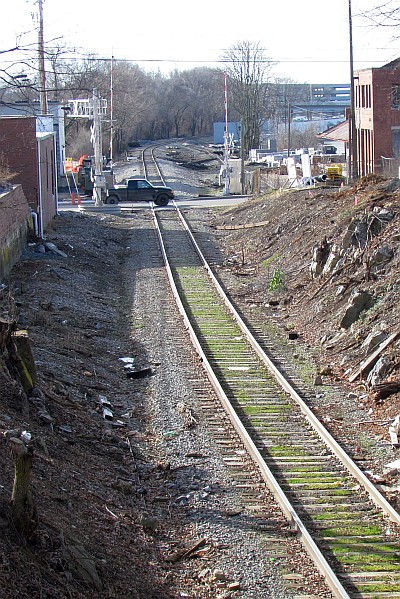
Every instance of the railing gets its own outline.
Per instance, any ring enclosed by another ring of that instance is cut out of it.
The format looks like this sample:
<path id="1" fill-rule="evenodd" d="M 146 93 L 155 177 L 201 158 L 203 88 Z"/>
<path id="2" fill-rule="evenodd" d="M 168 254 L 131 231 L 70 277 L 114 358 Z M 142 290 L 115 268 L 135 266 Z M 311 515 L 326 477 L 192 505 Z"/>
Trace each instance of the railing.
<path id="1" fill-rule="evenodd" d="M 387 158 L 381 155 L 382 176 L 386 178 L 399 177 L 400 167 L 400 158 Z"/>

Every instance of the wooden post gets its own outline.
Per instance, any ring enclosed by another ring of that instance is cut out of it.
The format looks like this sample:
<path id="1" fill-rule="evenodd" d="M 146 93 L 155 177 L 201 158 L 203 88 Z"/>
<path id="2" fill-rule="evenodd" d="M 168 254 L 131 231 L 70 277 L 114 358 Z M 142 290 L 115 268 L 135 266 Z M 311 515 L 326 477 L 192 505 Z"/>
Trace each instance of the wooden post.
<path id="1" fill-rule="evenodd" d="M 30 486 L 33 457 L 33 447 L 26 445 L 21 439 L 15 438 L 10 438 L 11 452 L 14 462 L 14 481 L 11 500 L 11 512 L 13 524 L 18 532 L 27 540 L 31 538 L 36 529 L 38 521 L 37 514 Z"/>

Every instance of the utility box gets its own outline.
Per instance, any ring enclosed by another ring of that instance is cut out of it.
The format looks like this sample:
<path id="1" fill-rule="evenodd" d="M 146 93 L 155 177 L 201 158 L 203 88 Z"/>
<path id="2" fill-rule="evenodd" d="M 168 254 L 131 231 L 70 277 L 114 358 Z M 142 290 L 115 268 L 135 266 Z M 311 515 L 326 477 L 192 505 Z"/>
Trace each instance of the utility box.
<path id="1" fill-rule="evenodd" d="M 241 171 L 241 166 L 242 162 L 241 159 L 229 159 L 228 163 L 230 174 L 230 192 L 233 194 L 242 194 Z"/>

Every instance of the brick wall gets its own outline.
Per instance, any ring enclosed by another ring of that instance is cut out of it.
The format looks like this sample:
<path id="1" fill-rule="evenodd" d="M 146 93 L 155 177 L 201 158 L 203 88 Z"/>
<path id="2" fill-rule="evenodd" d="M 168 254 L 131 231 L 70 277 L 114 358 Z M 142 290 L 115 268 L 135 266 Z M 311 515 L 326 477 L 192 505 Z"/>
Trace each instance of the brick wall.
<path id="1" fill-rule="evenodd" d="M 14 184 L 21 184 L 26 198 L 30 207 L 39 215 L 39 226 L 41 234 L 45 232 L 47 226 L 55 216 L 57 211 L 56 168 L 54 137 L 52 133 L 36 133 L 36 117 L 14 117 L 0 117 L 0 164 L 5 165 L 14 175 L 9 181 Z"/>
<path id="2" fill-rule="evenodd" d="M 15 175 L 10 182 L 14 184 L 21 184 L 26 198 L 33 209 L 37 211 L 38 195 L 38 166 L 36 132 L 36 121 L 35 117 L 0 117 L 0 159 Z"/>
<path id="3" fill-rule="evenodd" d="M 24 195 L 21 185 L 17 185 L 10 191 L 6 193 L 0 194 L 0 282 L 6 278 L 14 265 L 19 259 L 24 248 L 26 247 L 28 230 L 31 223 L 31 212 L 27 200 Z"/>
<path id="4" fill-rule="evenodd" d="M 373 172 L 377 173 L 382 171 L 382 157 L 389 159 L 394 158 L 399 149 L 395 150 L 393 142 L 393 131 L 400 128 L 400 107 L 394 107 L 392 98 L 393 86 L 400 86 L 400 64 L 358 71 L 355 82 L 357 103 L 356 118 L 358 133 L 358 142 L 359 174 L 363 175 Z"/>
<path id="5" fill-rule="evenodd" d="M 373 119 L 375 150 L 376 158 L 380 158 L 380 156 L 393 157 L 392 136 L 392 127 L 400 127 L 400 110 L 392 108 L 392 85 L 400 85 L 400 69 L 382 69 L 373 70 L 373 84 L 374 102 Z"/>

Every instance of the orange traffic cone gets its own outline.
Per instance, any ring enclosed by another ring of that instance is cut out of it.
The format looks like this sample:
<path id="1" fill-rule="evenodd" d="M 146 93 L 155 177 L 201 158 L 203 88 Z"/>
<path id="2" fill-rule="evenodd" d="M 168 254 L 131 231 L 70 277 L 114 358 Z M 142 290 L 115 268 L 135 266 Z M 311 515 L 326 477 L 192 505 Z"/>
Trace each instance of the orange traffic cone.
<path id="1" fill-rule="evenodd" d="M 74 206 L 75 202 L 75 194 L 73 191 L 71 194 L 72 203 Z"/>

